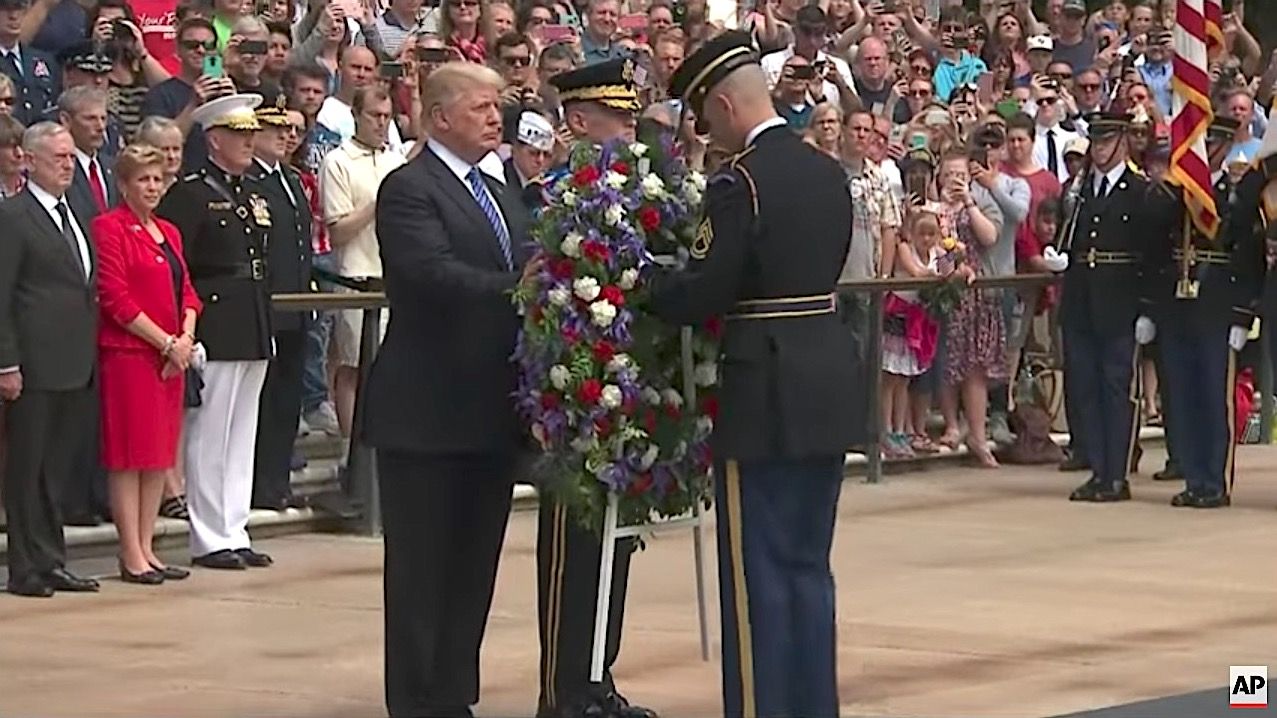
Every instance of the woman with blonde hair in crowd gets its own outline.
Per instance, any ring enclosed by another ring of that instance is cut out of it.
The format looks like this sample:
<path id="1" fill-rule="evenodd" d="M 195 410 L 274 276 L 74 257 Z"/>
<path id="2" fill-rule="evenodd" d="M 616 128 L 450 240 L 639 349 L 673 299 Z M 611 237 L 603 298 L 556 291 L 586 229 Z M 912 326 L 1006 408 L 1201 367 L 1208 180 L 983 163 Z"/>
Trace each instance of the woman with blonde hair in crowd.
<path id="1" fill-rule="evenodd" d="M 0 73 L 0 117 L 11 117 L 16 104 L 18 100 L 16 90 L 12 79 L 7 75 Z"/>
<path id="2" fill-rule="evenodd" d="M 841 160 L 842 152 L 842 125 L 843 119 L 841 110 L 834 104 L 826 101 L 818 104 L 813 108 L 809 124 L 804 133 L 804 140 L 835 159 Z"/>
<path id="3" fill-rule="evenodd" d="M 152 550 L 154 528 L 166 483 L 174 469 L 183 412 L 185 372 L 196 358 L 195 326 L 201 307 L 182 256 L 182 240 L 176 227 L 152 214 L 164 195 L 164 153 L 150 145 L 133 144 L 121 151 L 115 167 L 122 203 L 91 221 L 91 235 L 97 251 L 99 300 L 101 311 L 99 332 L 102 464 L 108 471 L 112 516 L 120 538 L 119 571 L 123 582 L 151 585 L 187 578 L 189 571 L 165 565 Z"/>
<path id="4" fill-rule="evenodd" d="M 138 143 L 149 145 L 159 150 L 163 156 L 163 168 L 164 189 L 166 190 L 176 181 L 181 169 L 184 138 L 181 128 L 174 120 L 161 116 L 150 116 L 143 119 L 139 127 L 136 139 Z"/>
<path id="5" fill-rule="evenodd" d="M 490 20 L 488 16 L 486 0 L 443 0 L 440 22 L 440 33 L 448 46 L 456 49 L 464 60 L 482 64 L 487 61 L 487 48 L 490 32 Z"/>
<path id="6" fill-rule="evenodd" d="M 22 143 L 24 128 L 20 122 L 11 116 L 0 116 L 0 199 L 12 197 L 21 192 L 26 185 L 26 161 Z"/>

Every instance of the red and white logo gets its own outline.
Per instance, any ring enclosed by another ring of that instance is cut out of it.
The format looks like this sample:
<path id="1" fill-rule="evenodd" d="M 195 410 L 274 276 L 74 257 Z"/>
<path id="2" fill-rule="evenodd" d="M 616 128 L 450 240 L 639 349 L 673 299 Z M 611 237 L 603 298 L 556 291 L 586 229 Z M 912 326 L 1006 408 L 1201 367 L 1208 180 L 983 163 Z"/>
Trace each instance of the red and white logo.
<path id="1" fill-rule="evenodd" d="M 1229 704 L 1230 708 L 1264 709 L 1268 706 L 1267 666 L 1230 666 L 1230 693 Z"/>

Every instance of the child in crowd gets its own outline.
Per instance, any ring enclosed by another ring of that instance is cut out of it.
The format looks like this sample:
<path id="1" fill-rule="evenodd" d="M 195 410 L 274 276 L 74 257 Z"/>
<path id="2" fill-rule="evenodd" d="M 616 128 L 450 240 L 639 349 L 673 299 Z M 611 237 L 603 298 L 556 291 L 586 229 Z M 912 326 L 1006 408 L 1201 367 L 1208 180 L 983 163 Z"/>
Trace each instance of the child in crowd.
<path id="1" fill-rule="evenodd" d="M 916 291 L 901 290 L 887 293 L 884 305 L 883 346 L 883 421 L 888 430 L 883 442 L 883 453 L 886 458 L 911 458 L 918 451 L 934 450 L 923 430 L 921 439 L 910 437 L 907 424 L 910 410 L 909 388 L 910 380 L 925 373 L 935 357 L 939 328 L 920 301 Z M 915 210 L 908 221 L 906 234 L 899 243 L 893 273 L 897 277 L 923 277 L 939 275 L 937 262 L 944 252 L 940 247 L 941 232 L 939 219 L 934 209 L 924 206 Z"/>

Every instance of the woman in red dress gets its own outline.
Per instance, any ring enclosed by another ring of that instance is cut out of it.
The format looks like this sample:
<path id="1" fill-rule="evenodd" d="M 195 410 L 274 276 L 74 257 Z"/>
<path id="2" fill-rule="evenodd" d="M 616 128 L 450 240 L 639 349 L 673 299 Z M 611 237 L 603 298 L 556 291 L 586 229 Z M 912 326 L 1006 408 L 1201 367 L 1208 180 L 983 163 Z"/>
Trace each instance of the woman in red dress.
<path id="1" fill-rule="evenodd" d="M 174 226 L 152 215 L 164 192 L 164 153 L 148 145 L 131 145 L 120 152 L 116 168 L 122 202 L 91 222 L 91 233 L 98 256 L 98 289 L 101 311 L 99 336 L 102 419 L 102 462 L 108 471 L 112 513 L 120 538 L 119 568 L 123 581 L 152 585 L 187 577 L 190 572 L 163 564 L 152 550 L 154 528 L 166 479 L 174 467 L 183 409 L 185 372 L 194 357 L 196 320 L 201 308 L 184 263 L 180 235 Z"/>

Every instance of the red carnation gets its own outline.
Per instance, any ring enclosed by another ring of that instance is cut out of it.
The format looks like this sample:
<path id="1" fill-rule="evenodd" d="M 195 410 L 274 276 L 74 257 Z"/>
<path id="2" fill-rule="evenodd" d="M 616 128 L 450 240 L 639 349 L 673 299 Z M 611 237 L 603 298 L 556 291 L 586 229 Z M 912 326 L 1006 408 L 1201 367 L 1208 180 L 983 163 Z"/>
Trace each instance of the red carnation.
<path id="1" fill-rule="evenodd" d="M 580 339 L 578 331 L 574 327 L 566 326 L 561 329 L 561 335 L 566 343 L 570 346 L 575 345 Z"/>
<path id="2" fill-rule="evenodd" d="M 649 232 L 655 231 L 661 225 L 661 217 L 660 212 L 657 208 L 650 206 L 645 206 L 638 211 L 638 217 L 640 224 L 644 231 Z"/>
<path id="3" fill-rule="evenodd" d="M 637 496 L 647 492 L 651 488 L 654 483 L 653 478 L 650 473 L 645 473 L 636 477 L 634 481 L 629 487 L 628 492 L 631 496 Z"/>
<path id="4" fill-rule="evenodd" d="M 597 435 L 601 438 L 605 438 L 610 435 L 612 428 L 612 422 L 605 416 L 596 419 L 594 424 Z"/>
<path id="5" fill-rule="evenodd" d="M 560 398 L 556 393 L 550 392 L 546 392 L 541 395 L 540 402 L 542 409 L 548 411 L 552 411 L 560 407 Z"/>
<path id="6" fill-rule="evenodd" d="M 635 407 L 635 401 L 631 398 L 625 398 L 619 408 L 620 414 L 627 416 L 632 415 Z"/>
<path id="7" fill-rule="evenodd" d="M 566 258 L 562 258 L 552 262 L 550 266 L 550 271 L 553 277 L 560 280 L 572 278 L 575 273 L 575 265 L 572 259 Z"/>
<path id="8" fill-rule="evenodd" d="M 617 159 L 611 166 L 611 170 L 619 174 L 625 175 L 629 175 L 630 171 L 630 166 L 625 162 Z"/>
<path id="9" fill-rule="evenodd" d="M 600 297 L 617 307 L 624 306 L 625 300 L 623 291 L 616 286 L 609 285 L 602 288 L 600 292 Z"/>
<path id="10" fill-rule="evenodd" d="M 615 349 L 610 342 L 599 340 L 593 345 L 593 353 L 596 360 L 603 364 L 609 363 L 615 354 Z"/>
<path id="11" fill-rule="evenodd" d="M 581 187 L 585 187 L 593 184 L 599 180 L 601 176 L 599 169 L 593 165 L 585 165 L 576 171 L 573 176 L 573 181 L 576 186 Z"/>
<path id="12" fill-rule="evenodd" d="M 590 405 L 596 404 L 601 396 L 603 386 L 599 380 L 591 378 L 584 381 L 579 388 L 577 394 L 578 398 L 583 404 Z"/>
<path id="13" fill-rule="evenodd" d="M 604 244 L 596 240 L 586 240 L 581 247 L 582 255 L 588 260 L 598 263 L 604 263 L 610 256 L 610 249 Z"/>
<path id="14" fill-rule="evenodd" d="M 704 323 L 704 329 L 712 338 L 717 339 L 721 337 L 723 328 L 722 320 L 718 317 L 712 317 Z"/>
<path id="15" fill-rule="evenodd" d="M 657 414 L 651 409 L 647 409 L 644 413 L 642 421 L 645 429 L 650 433 L 655 432 L 657 423 Z"/>
<path id="16" fill-rule="evenodd" d="M 682 411 L 680 407 L 672 404 L 666 404 L 664 407 L 665 414 L 672 419 L 677 420 L 681 417 Z"/>
<path id="17" fill-rule="evenodd" d="M 717 420 L 719 409 L 719 404 L 717 398 L 712 395 L 706 395 L 701 398 L 700 403 L 700 407 L 701 413 L 713 420 Z"/>

